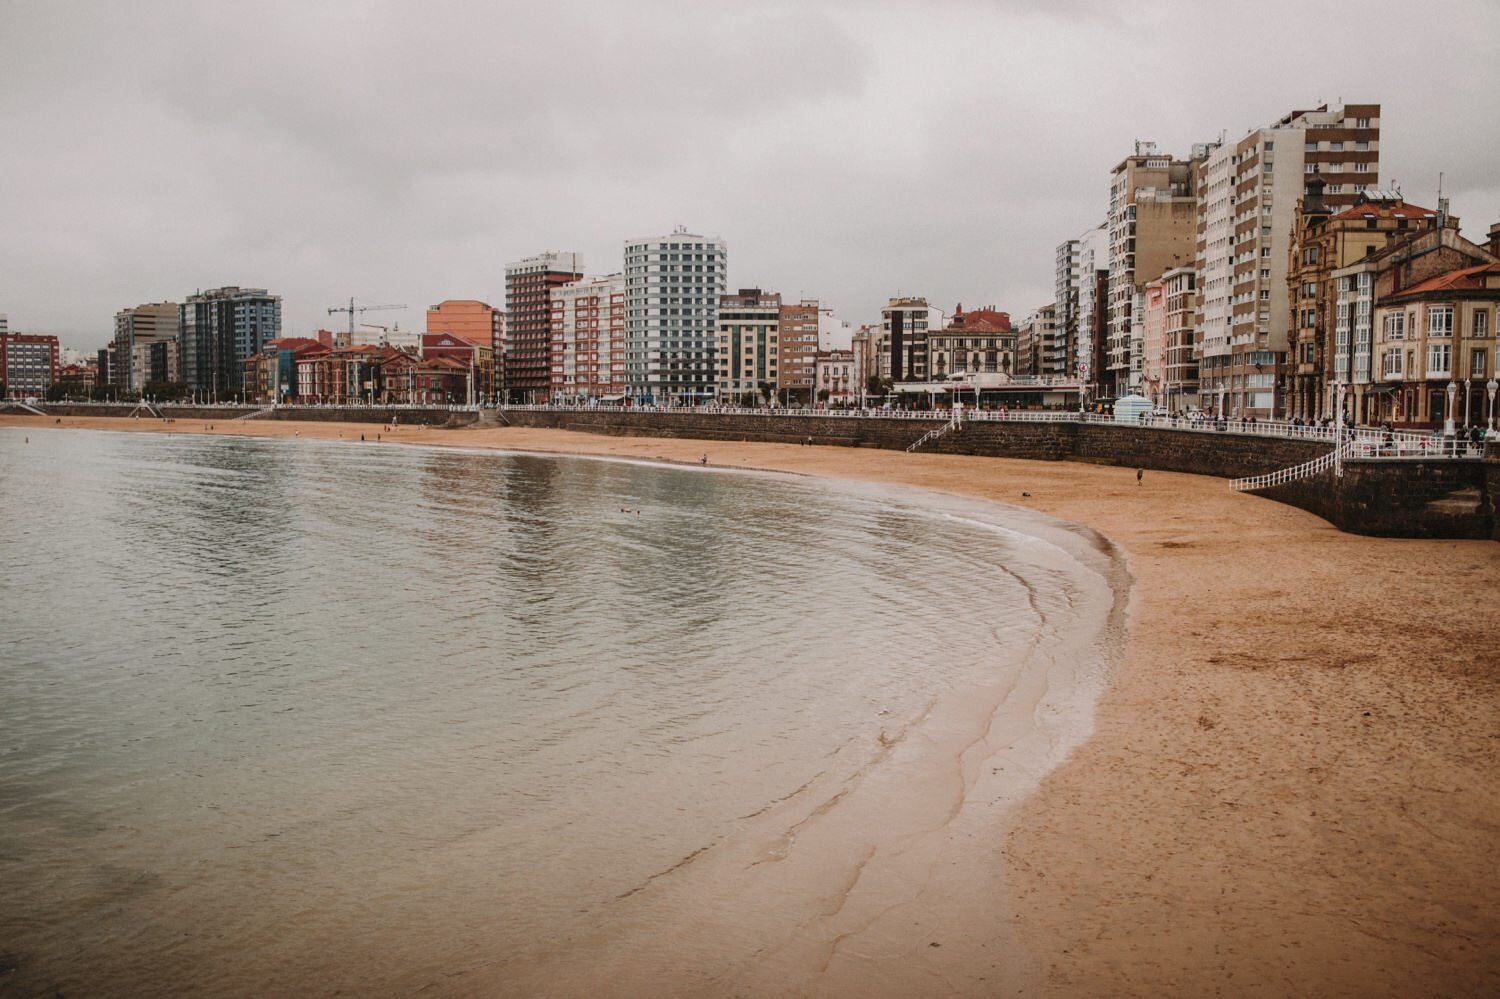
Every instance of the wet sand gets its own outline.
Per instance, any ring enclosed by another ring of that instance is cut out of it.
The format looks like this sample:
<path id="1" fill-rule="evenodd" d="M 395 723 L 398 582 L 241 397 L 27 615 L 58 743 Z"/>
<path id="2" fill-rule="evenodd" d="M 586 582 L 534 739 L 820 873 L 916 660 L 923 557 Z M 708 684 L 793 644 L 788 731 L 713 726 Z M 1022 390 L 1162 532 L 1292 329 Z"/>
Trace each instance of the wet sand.
<path id="1" fill-rule="evenodd" d="M 1374 539 L 1342 534 L 1311 514 L 1227 489 L 1223 480 L 1149 471 L 1138 486 L 1132 469 L 855 449 L 594 436 L 547 430 L 402 430 L 390 435 L 379 425 L 215 421 L 212 433 L 359 439 L 586 454 L 726 465 L 911 485 L 1025 506 L 1096 529 L 1124 551 L 1134 582 L 1125 662 L 1098 706 L 1094 734 L 1016 810 L 968 805 L 923 900 L 920 919 L 887 927 L 883 952 L 816 966 L 798 980 L 765 981 L 748 965 L 738 982 L 744 994 L 1357 995 L 1500 995 L 1500 878 L 1494 858 L 1500 819 L 1500 544 Z M 205 422 L 63 418 L 63 426 L 204 434 Z M 685 967 L 661 992 L 716 991 Z M 53 427 L 53 418 L 4 416 L 0 426 Z"/>

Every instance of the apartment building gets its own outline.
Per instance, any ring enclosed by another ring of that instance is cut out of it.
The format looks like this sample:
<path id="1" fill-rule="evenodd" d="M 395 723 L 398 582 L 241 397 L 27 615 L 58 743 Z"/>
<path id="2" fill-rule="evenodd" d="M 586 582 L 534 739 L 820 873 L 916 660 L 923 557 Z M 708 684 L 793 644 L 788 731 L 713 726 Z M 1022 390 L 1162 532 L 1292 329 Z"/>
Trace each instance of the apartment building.
<path id="1" fill-rule="evenodd" d="M 1409 203 L 1396 191 L 1366 191 L 1358 196 L 1353 206 L 1337 212 L 1324 201 L 1325 181 L 1317 174 L 1310 176 L 1294 224 L 1288 260 L 1289 334 L 1290 353 L 1286 383 L 1286 414 L 1291 417 L 1314 419 L 1333 417 L 1336 404 L 1331 390 L 1339 381 L 1353 384 L 1352 352 L 1336 350 L 1336 296 L 1332 273 L 1437 226 L 1438 212 Z M 1457 230 L 1458 220 L 1449 216 L 1444 224 Z"/>
<path id="2" fill-rule="evenodd" d="M 815 378 L 818 401 L 831 406 L 848 406 L 859 400 L 863 389 L 856 377 L 853 351 L 836 349 L 818 353 L 815 363 Z"/>
<path id="3" fill-rule="evenodd" d="M 1473 336 L 1473 326 L 1463 326 L 1466 314 L 1451 307 L 1470 286 L 1442 287 L 1432 283 L 1443 276 L 1500 263 L 1493 247 L 1481 247 L 1467 240 L 1441 218 L 1441 213 L 1430 227 L 1331 272 L 1334 300 L 1334 336 L 1330 357 L 1336 380 L 1326 390 L 1337 413 L 1339 390 L 1343 389 L 1345 411 L 1353 422 L 1368 424 L 1379 418 L 1404 423 L 1437 425 L 1439 401 L 1434 399 L 1431 381 L 1457 381 L 1466 375 L 1463 337 L 1486 342 L 1493 328 L 1487 319 L 1478 320 L 1483 335 Z M 1392 303 L 1413 305 L 1404 311 L 1384 307 Z"/>
<path id="4" fill-rule="evenodd" d="M 1061 338 L 1057 332 L 1055 304 L 1050 303 L 1030 313 L 1021 323 L 1016 332 L 1015 375 L 1022 378 L 1053 378 L 1071 375 L 1066 371 L 1065 354 Z"/>
<path id="5" fill-rule="evenodd" d="M 819 351 L 820 308 L 817 301 L 804 299 L 796 304 L 782 304 L 779 315 L 780 362 L 778 366 L 778 389 L 784 401 L 810 405 L 814 400 L 817 355 Z"/>
<path id="6" fill-rule="evenodd" d="M 600 277 L 586 278 L 554 288 L 551 295 L 551 367 L 550 398 L 563 401 L 618 400 L 625 395 L 625 281 L 622 272 Z"/>
<path id="7" fill-rule="evenodd" d="M 114 358 L 110 370 L 110 383 L 119 392 L 140 393 L 148 382 L 159 381 L 176 382 L 180 380 L 180 355 L 177 343 L 181 319 L 178 302 L 146 303 L 116 312 L 114 319 L 114 335 L 109 346 Z M 152 358 L 156 360 L 156 370 L 152 370 Z"/>
<path id="8" fill-rule="evenodd" d="M 1077 369 L 1078 316 L 1080 291 L 1080 240 L 1065 240 L 1055 250 L 1054 269 L 1056 328 L 1066 350 L 1065 365 L 1069 374 L 1075 374 Z"/>
<path id="9" fill-rule="evenodd" d="M 1213 144 L 1197 162 L 1195 182 L 1199 195 L 1195 264 L 1198 271 L 1200 379 L 1204 393 L 1223 397 L 1228 416 L 1270 417 L 1285 412 L 1284 390 L 1292 316 L 1287 276 L 1297 208 L 1311 178 L 1321 176 L 1326 181 L 1325 202 L 1336 209 L 1352 205 L 1359 192 L 1377 185 L 1380 105 L 1367 104 L 1293 111 L 1271 125 L 1255 129 L 1236 141 Z"/>
<path id="10" fill-rule="evenodd" d="M 1105 370 L 1101 379 L 1105 391 L 1117 397 L 1140 389 L 1139 322 L 1135 314 L 1135 303 L 1146 282 L 1157 278 L 1168 269 L 1193 264 L 1197 205 L 1194 193 L 1194 162 L 1178 160 L 1158 150 L 1153 142 L 1136 142 L 1134 154 L 1125 158 L 1111 172 L 1108 224 L 1108 286 Z M 1195 147 L 1195 158 L 1202 152 Z"/>
<path id="11" fill-rule="evenodd" d="M 738 294 L 721 296 L 718 315 L 718 342 L 716 354 L 718 398 L 727 403 L 753 405 L 767 401 L 763 386 L 774 392 L 779 383 L 781 296 L 755 288 L 739 289 Z"/>
<path id="12" fill-rule="evenodd" d="M 931 307 L 925 298 L 917 297 L 890 298 L 886 307 L 882 309 L 882 322 L 878 350 L 878 375 L 893 382 L 926 381 L 929 376 L 928 340 L 929 330 L 942 329 L 943 319 L 941 310 Z"/>
<path id="13" fill-rule="evenodd" d="M 715 397 L 719 370 L 715 362 L 719 301 L 727 289 L 727 247 L 722 239 L 693 234 L 680 227 L 668 235 L 631 240 L 625 245 L 626 365 L 627 392 L 642 401 L 663 404 L 695 404 Z"/>
<path id="14" fill-rule="evenodd" d="M 281 298 L 263 289 L 226 286 L 192 294 L 179 306 L 179 380 L 190 390 L 210 399 L 226 400 L 244 391 L 243 365 L 246 359 L 263 351 L 267 343 L 281 336 Z M 111 364 L 121 363 L 116 356 Z"/>
<path id="15" fill-rule="evenodd" d="M 1163 379 L 1163 405 L 1170 410 L 1179 411 L 1200 405 L 1199 370 L 1196 349 L 1196 271 L 1193 267 L 1173 268 L 1164 273 L 1161 279 L 1165 292 Z"/>
<path id="16" fill-rule="evenodd" d="M 548 251 L 508 264 L 505 269 L 506 293 L 506 321 L 503 368 L 507 400 L 518 403 L 547 401 L 551 392 L 553 360 L 551 356 L 552 293 L 559 286 L 582 279 L 583 259 L 578 253 Z"/>
<path id="17" fill-rule="evenodd" d="M 429 334 L 446 333 L 475 346 L 474 356 L 477 399 L 492 401 L 504 390 L 505 315 L 501 310 L 480 300 L 446 300 L 427 309 L 426 316 L 426 330 Z"/>
<path id="18" fill-rule="evenodd" d="M 1465 426 L 1483 425 L 1493 429 L 1497 354 L 1496 325 L 1500 318 L 1500 263 L 1482 263 L 1441 274 L 1381 299 L 1370 319 L 1375 332 L 1374 371 L 1377 387 L 1355 405 L 1363 410 L 1365 422 L 1422 422 L 1450 433 Z"/>
<path id="19" fill-rule="evenodd" d="M 1087 396 L 1094 397 L 1100 394 L 1100 378 L 1105 369 L 1108 311 L 1108 222 L 1092 227 L 1078 239 L 1077 295 L 1076 320 L 1071 351 L 1074 358 L 1074 370 Z"/>
<path id="20" fill-rule="evenodd" d="M 872 378 L 878 379 L 880 375 L 880 345 L 882 338 L 881 328 L 872 324 L 862 324 L 851 335 L 851 351 L 853 355 L 853 376 L 860 391 L 867 394 L 871 392 Z"/>
<path id="21" fill-rule="evenodd" d="M 1139 315 L 1142 329 L 1140 364 L 1142 394 L 1151 399 L 1154 406 L 1163 408 L 1166 404 L 1165 382 L 1167 297 L 1165 280 L 1160 278 L 1146 283 L 1141 295 L 1141 307 Z"/>
<path id="22" fill-rule="evenodd" d="M 1017 332 L 1012 326 L 1009 315 L 990 307 L 965 312 L 960 302 L 956 307 L 950 321 L 939 331 L 929 331 L 928 352 L 933 380 L 941 380 L 954 375 L 997 374 L 1014 374 L 1017 361 Z"/>
<path id="23" fill-rule="evenodd" d="M 7 399 L 43 398 L 48 390 L 58 381 L 60 344 L 57 337 L 50 335 L 0 332 L 0 383 Z"/>

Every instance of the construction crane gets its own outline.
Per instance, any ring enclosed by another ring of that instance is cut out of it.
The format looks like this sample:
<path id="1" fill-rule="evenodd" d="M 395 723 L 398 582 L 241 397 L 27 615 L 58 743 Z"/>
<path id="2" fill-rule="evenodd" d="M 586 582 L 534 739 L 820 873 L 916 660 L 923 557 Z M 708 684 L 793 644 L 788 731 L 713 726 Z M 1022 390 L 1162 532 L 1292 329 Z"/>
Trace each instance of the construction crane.
<path id="1" fill-rule="evenodd" d="M 343 346 L 349 346 L 353 344 L 356 321 L 356 314 L 371 311 L 407 309 L 407 306 L 401 304 L 356 306 L 355 299 L 351 297 L 348 306 L 332 307 L 328 308 L 328 314 L 345 313 L 349 314 L 349 324 L 347 338 Z"/>

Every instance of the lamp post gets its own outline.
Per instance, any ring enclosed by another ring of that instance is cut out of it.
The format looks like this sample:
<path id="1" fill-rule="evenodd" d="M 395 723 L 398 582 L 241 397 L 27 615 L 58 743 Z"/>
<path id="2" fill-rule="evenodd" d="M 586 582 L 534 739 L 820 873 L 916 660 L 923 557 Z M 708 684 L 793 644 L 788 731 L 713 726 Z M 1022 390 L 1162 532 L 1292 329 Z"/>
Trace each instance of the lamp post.
<path id="1" fill-rule="evenodd" d="M 1455 432 L 1454 410 L 1457 387 L 1456 382 L 1451 379 L 1447 387 L 1447 409 L 1443 432 L 1445 436 L 1453 436 Z"/>
<path id="2" fill-rule="evenodd" d="M 1464 384 L 1465 406 L 1465 427 L 1471 426 L 1471 383 L 1470 378 L 1466 377 Z"/>
<path id="3" fill-rule="evenodd" d="M 1341 377 L 1336 384 L 1336 400 L 1337 404 L 1335 428 L 1335 476 L 1341 478 L 1343 474 L 1342 459 L 1344 428 L 1344 408 L 1345 398 L 1348 387 Z"/>
<path id="4" fill-rule="evenodd" d="M 1500 386 L 1495 377 L 1492 376 L 1486 384 L 1489 405 L 1488 409 L 1487 426 L 1488 431 L 1493 432 L 1495 428 L 1494 425 L 1494 409 L 1497 390 Z"/>

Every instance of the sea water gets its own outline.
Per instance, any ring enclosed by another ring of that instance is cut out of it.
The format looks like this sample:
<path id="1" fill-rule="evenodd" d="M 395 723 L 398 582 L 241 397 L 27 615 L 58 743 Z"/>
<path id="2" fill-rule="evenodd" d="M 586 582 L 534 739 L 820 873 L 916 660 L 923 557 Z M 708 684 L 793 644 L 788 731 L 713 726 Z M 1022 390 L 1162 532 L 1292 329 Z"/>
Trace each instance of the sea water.
<path id="1" fill-rule="evenodd" d="M 1066 733 L 1077 739 L 1107 664 L 1107 634 L 1121 602 L 1109 559 L 1094 540 L 1025 513 L 933 494 L 696 468 L 334 441 L 0 429 L 0 982 L 24 993 L 503 992 L 550 968 L 580 966 L 614 933 L 654 933 L 653 919 L 707 927 L 724 891 L 711 859 L 789 850 L 804 822 L 855 812 L 848 790 L 860 780 L 920 812 L 922 770 L 903 771 L 891 748 L 915 730 L 931 745 L 934 705 L 986 689 L 1001 703 L 1025 674 L 1070 664 Z M 728 962 L 763 949 L 786 921 L 778 888 L 721 948 Z M 948 723 L 962 748 L 977 720 Z M 840 864 L 836 846 L 818 864 Z"/>

